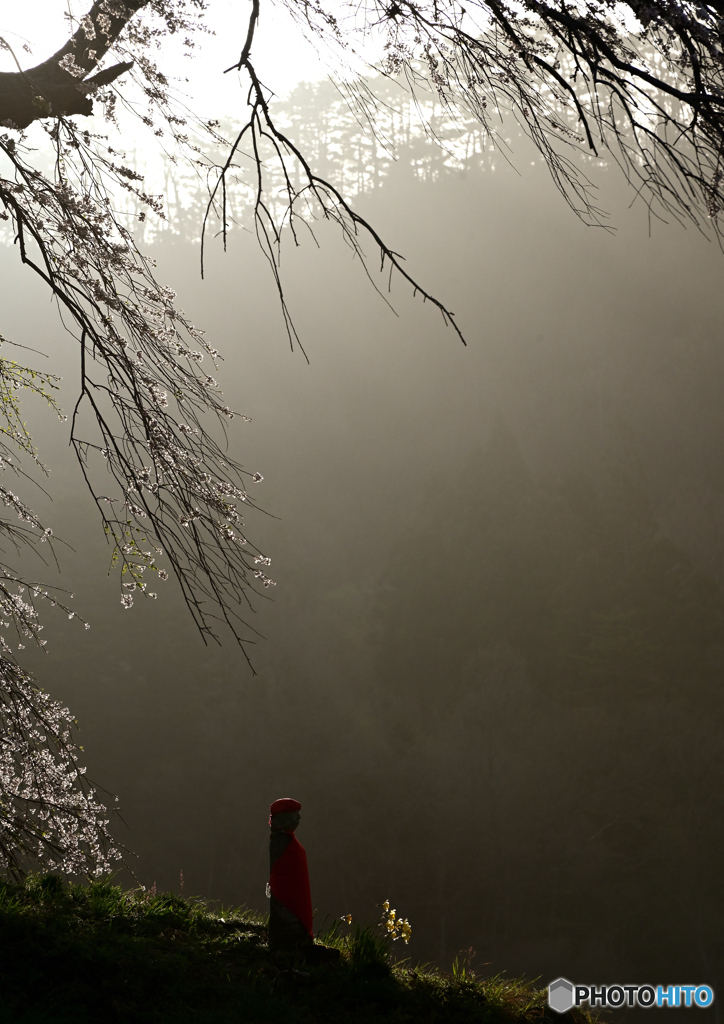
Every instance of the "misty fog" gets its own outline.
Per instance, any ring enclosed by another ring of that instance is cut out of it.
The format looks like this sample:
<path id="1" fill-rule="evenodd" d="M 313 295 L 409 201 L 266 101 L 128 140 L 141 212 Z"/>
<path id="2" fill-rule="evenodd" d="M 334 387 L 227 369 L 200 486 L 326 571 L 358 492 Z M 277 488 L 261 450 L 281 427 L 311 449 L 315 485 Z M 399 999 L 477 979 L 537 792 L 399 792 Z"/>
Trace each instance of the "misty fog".
<path id="1" fill-rule="evenodd" d="M 445 162 L 417 135 L 399 145 L 399 157 L 362 182 L 353 203 L 406 259 L 410 272 L 454 311 L 468 346 L 399 280 L 374 279 L 397 312 L 392 313 L 329 224 L 283 250 L 283 281 L 309 362 L 289 347 L 270 274 L 249 230 L 232 231 L 227 254 L 211 244 L 205 281 L 199 280 L 196 210 L 178 211 L 184 232 L 159 231 L 147 244 L 159 274 L 225 358 L 218 376 L 231 407 L 252 418 L 230 428 L 230 449 L 247 469 L 264 474 L 253 495 L 265 512 L 247 516 L 248 533 L 272 560 L 273 587 L 255 600 L 252 674 L 234 643 L 205 648 L 172 582 L 159 586 L 159 598 L 123 611 L 102 531 L 68 446 L 67 432 L 37 403 L 23 405 L 50 476 L 51 505 L 39 490 L 31 504 L 69 546 L 56 548 L 62 566 L 35 569 L 40 579 L 66 587 L 92 628 L 46 618 L 47 653 L 24 650 L 23 663 L 78 719 L 88 774 L 119 799 L 124 821 L 113 826 L 141 883 L 191 894 L 266 911 L 269 802 L 287 794 L 303 802 L 299 837 L 308 853 L 317 928 L 343 914 L 374 919 L 385 897 L 413 924 L 412 943 L 398 953 L 448 969 L 456 952 L 473 947 L 479 972 L 596 982 L 722 983 L 722 671 L 724 667 L 723 254 L 693 229 L 651 220 L 612 166 L 590 169 L 615 231 L 588 228 L 573 215 L 528 147 L 510 128 L 513 167 L 499 154 Z M 6 247 L 2 252 L 3 335 L 51 354 L 41 368 L 63 373 L 62 406 L 71 411 L 78 379 L 77 353 L 47 297 Z M 329 112 L 329 89 L 307 87 L 305 130 L 323 154 L 345 153 L 345 136 Z M 719 1020 L 717 1002 L 696 1019 Z"/>

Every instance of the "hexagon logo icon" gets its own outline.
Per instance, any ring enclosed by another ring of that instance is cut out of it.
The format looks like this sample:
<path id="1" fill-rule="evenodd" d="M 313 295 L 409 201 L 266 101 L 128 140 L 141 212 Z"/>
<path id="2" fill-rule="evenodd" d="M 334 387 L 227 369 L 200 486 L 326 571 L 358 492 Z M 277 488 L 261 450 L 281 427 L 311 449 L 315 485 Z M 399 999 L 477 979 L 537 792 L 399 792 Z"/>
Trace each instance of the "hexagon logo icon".
<path id="1" fill-rule="evenodd" d="M 573 988 L 573 984 L 564 978 L 558 978 L 549 985 L 548 1003 L 553 1010 L 559 1013 L 563 1013 L 571 1009 L 574 1004 Z"/>

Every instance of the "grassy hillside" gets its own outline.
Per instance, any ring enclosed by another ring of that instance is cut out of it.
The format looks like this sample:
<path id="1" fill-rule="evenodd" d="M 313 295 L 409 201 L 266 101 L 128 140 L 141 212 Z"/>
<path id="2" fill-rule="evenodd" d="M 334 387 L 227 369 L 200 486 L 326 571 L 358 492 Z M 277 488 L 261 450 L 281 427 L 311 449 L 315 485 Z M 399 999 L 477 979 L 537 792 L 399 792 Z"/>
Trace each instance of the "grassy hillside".
<path id="1" fill-rule="evenodd" d="M 415 1022 L 517 1024 L 555 1019 L 556 1024 L 583 1024 L 587 1019 L 581 1012 L 561 1018 L 547 1010 L 544 991 L 500 978 L 478 980 L 467 965 L 455 964 L 451 974 L 392 960 L 389 945 L 379 929 L 341 925 L 324 935 L 325 943 L 340 950 L 339 960 L 314 965 L 269 951 L 264 921 L 246 911 L 210 911 L 200 900 L 136 890 L 127 892 L 106 882 L 72 886 L 55 875 L 31 878 L 22 886 L 0 881 L 0 1018 L 4 1024 L 83 1024 L 87 1022 L 254 1022 L 376 1024 L 403 1024 Z"/>

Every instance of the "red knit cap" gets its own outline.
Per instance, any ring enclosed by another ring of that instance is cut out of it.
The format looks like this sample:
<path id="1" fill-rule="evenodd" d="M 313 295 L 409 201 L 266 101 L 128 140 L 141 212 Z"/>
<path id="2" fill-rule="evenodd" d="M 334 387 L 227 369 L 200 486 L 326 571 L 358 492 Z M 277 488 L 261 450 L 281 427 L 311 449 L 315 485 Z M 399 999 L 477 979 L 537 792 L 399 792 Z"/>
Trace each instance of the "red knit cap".
<path id="1" fill-rule="evenodd" d="M 279 813 L 300 811 L 301 807 L 301 803 L 292 798 L 281 798 L 274 801 L 270 807 L 270 815 L 274 815 Z"/>

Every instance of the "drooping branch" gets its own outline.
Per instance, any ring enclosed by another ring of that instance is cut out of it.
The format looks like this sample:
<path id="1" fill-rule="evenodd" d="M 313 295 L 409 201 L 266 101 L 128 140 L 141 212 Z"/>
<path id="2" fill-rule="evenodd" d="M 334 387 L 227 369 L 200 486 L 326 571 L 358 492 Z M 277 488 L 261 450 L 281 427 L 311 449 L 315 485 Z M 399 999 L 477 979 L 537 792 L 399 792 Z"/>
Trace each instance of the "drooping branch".
<path id="1" fill-rule="evenodd" d="M 416 281 L 402 266 L 404 258 L 387 245 L 372 225 L 354 210 L 335 186 L 314 172 L 303 152 L 276 125 L 251 58 L 251 52 L 259 17 L 259 0 L 252 0 L 246 38 L 238 62 L 224 71 L 246 71 L 251 82 L 248 99 L 249 117 L 234 141 L 223 165 L 219 166 L 217 179 L 210 191 L 202 226 L 201 249 L 201 272 L 203 277 L 205 235 L 212 211 L 220 214 L 222 235 L 226 246 L 227 228 L 227 179 L 242 142 L 248 138 L 252 147 L 256 181 L 254 216 L 257 239 L 272 271 L 290 344 L 296 343 L 306 357 L 287 304 L 283 289 L 280 268 L 280 253 L 283 225 L 287 221 L 296 242 L 295 221 L 299 217 L 296 205 L 316 203 L 323 219 L 337 224 L 345 241 L 359 259 L 369 279 L 377 290 L 368 267 L 359 236 L 366 236 L 372 240 L 380 254 L 380 272 L 388 266 L 390 277 L 395 272 L 412 287 L 414 293 L 440 310 L 445 325 L 451 325 L 464 345 L 466 341 L 450 310 Z M 263 143 L 269 144 L 275 161 L 282 174 L 285 213 L 280 223 L 273 215 L 272 205 L 265 195 L 265 163 L 259 150 Z M 302 172 L 304 185 L 294 188 L 288 162 L 293 161 Z"/>
<path id="2" fill-rule="evenodd" d="M 60 118 L 52 133 L 60 151 L 72 151 L 80 164 L 76 181 L 61 172 L 53 182 L 25 163 L 23 145 L 11 146 L 0 137 L 0 151 L 14 168 L 15 180 L 0 179 L 0 214 L 11 218 L 21 260 L 49 287 L 71 332 L 78 338 L 81 352 L 81 387 L 71 424 L 71 439 L 85 480 L 101 515 L 104 530 L 113 547 L 112 564 L 120 569 L 123 607 L 132 608 L 135 596 L 156 598 L 149 585 L 153 575 L 164 581 L 170 575 L 156 563 L 166 556 L 204 640 L 217 639 L 217 625 L 225 622 L 244 651 L 253 630 L 239 613 L 242 602 L 250 607 L 249 590 L 275 585 L 261 567 L 271 563 L 246 537 L 242 511 L 255 507 L 244 485 L 243 476 L 260 483 L 262 474 L 245 472 L 218 443 L 201 419 L 206 411 L 220 423 L 237 415 L 223 404 L 216 380 L 199 368 L 205 354 L 214 364 L 218 354 L 173 303 L 173 293 L 154 281 L 149 262 L 138 252 L 128 231 L 115 218 L 99 172 L 90 191 L 85 187 L 87 144 L 71 122 Z M 106 478 L 102 495 L 96 481 L 100 472 Z"/>
<path id="3" fill-rule="evenodd" d="M 82 19 L 78 29 L 54 55 L 32 69 L 0 73 L 0 124 L 23 129 L 39 118 L 75 115 L 90 115 L 93 110 L 91 95 L 100 87 L 109 85 L 133 66 L 132 62 L 121 62 L 89 78 L 134 14 L 146 5 L 150 0 L 96 0 L 91 9 Z M 9 45 L 2 39 L 0 46 L 10 51 Z"/>
<path id="4" fill-rule="evenodd" d="M 433 85 L 445 109 L 474 115 L 495 145 L 499 123 L 511 114 L 543 156 L 560 191 L 576 213 L 588 223 L 606 226 L 602 213 L 592 202 L 593 191 L 577 155 L 565 156 L 577 148 L 602 157 L 607 150 L 655 215 L 688 219 L 718 235 L 717 214 L 724 204 L 724 25 L 722 0 L 703 6 L 676 0 L 627 0 L 627 6 L 636 16 L 638 24 L 623 23 L 620 6 L 612 0 L 586 0 L 574 6 L 563 0 L 523 0 L 522 6 L 506 0 L 471 0 L 463 6 L 458 0 L 400 0 L 389 9 L 379 0 L 366 18 L 386 31 L 385 59 L 374 67 L 392 77 L 404 76 L 411 91 Z M 324 36 L 321 8 L 307 0 L 286 0 L 287 5 Z"/>

